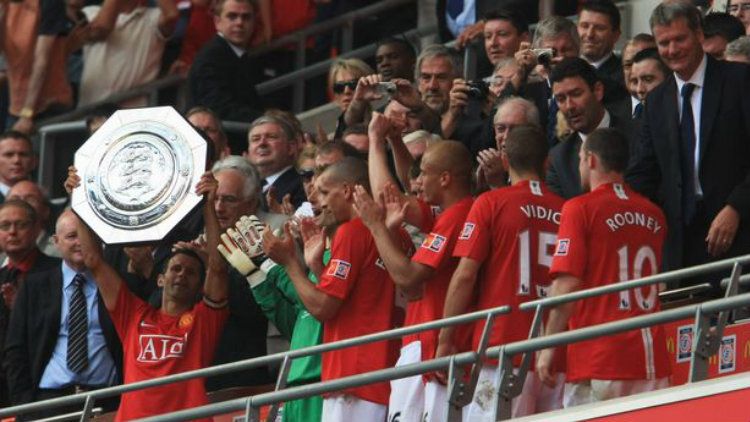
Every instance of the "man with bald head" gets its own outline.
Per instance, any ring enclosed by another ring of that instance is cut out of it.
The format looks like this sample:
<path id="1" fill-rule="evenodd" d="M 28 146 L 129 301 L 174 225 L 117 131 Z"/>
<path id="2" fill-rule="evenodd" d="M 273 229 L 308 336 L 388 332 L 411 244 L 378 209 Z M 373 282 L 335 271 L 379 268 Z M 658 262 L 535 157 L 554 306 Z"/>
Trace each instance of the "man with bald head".
<path id="1" fill-rule="evenodd" d="M 62 255 L 62 263 L 43 272 L 32 275 L 21 285 L 12 314 L 8 332 L 4 365 L 8 375 L 11 402 L 15 405 L 67 395 L 83 390 L 88 390 L 115 385 L 121 381 L 122 350 L 119 339 L 90 272 L 85 266 L 77 231 L 79 219 L 71 210 L 65 210 L 58 219 L 54 236 L 55 244 Z M 75 405 L 72 409 L 62 409 L 25 415 L 25 419 L 34 419 L 77 410 Z M 76 326 L 76 320 L 87 320 L 86 329 L 81 331 Z M 85 364 L 76 366 L 75 355 L 85 356 Z M 105 407 L 113 411 L 117 404 L 105 399 Z M 79 338 L 85 340 L 86 346 L 81 349 L 74 342 Z"/>
<path id="2" fill-rule="evenodd" d="M 392 183 L 385 187 L 393 203 L 407 201 L 406 221 L 428 234 L 417 251 L 411 258 L 392 234 L 397 227 L 388 227 L 383 209 L 361 188 L 355 196 L 355 206 L 360 217 L 374 238 L 379 253 L 388 272 L 396 284 L 411 300 L 407 306 L 406 325 L 413 325 L 440 319 L 450 278 L 459 260 L 451 255 L 472 204 L 471 185 L 472 155 L 463 144 L 455 141 L 440 141 L 429 146 L 421 158 L 419 179 L 423 192 L 421 201 L 412 196 L 403 198 Z M 388 420 L 395 420 L 400 413 L 401 420 L 445 420 L 447 416 L 443 408 L 447 398 L 446 387 L 434 380 L 424 383 L 421 376 L 392 381 Z M 405 365 L 433 359 L 437 343 L 437 331 L 431 331 L 403 338 L 401 353 L 397 366 Z M 442 211 L 438 216 L 434 217 L 431 207 L 439 207 Z"/>
<path id="3" fill-rule="evenodd" d="M 327 343 L 393 328 L 394 284 L 378 254 L 374 239 L 358 216 L 353 205 L 355 190 L 369 188 L 367 165 L 359 159 L 347 157 L 329 166 L 316 178 L 315 185 L 323 218 L 330 215 L 339 225 L 331 243 L 330 260 L 327 265 L 323 265 L 324 238 L 321 232 L 306 229 L 305 258 L 307 266 L 320 282 L 316 284 L 309 278 L 296 249 L 289 224 L 285 228 L 285 236 L 277 237 L 269 229 L 264 234 L 263 247 L 268 257 L 285 268 L 302 302 L 311 315 L 324 324 L 323 342 Z M 324 396 L 321 420 L 334 422 L 355 420 L 360 421 L 385 421 L 389 392 L 388 383 L 378 383 Z M 377 342 L 325 353 L 322 357 L 322 381 L 383 369 L 392 366 L 395 362 L 390 342 Z M 403 240 L 405 248 L 410 242 L 406 236 Z"/>

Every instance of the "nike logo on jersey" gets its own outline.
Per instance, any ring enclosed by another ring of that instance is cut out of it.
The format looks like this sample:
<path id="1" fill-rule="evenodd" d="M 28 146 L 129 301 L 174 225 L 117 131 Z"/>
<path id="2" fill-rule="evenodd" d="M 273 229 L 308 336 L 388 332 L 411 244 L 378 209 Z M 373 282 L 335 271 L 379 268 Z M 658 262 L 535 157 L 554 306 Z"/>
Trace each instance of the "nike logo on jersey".
<path id="1" fill-rule="evenodd" d="M 152 324 L 146 323 L 145 321 L 141 320 L 139 325 L 141 326 L 139 327 L 150 328 L 157 328 L 157 326 Z"/>

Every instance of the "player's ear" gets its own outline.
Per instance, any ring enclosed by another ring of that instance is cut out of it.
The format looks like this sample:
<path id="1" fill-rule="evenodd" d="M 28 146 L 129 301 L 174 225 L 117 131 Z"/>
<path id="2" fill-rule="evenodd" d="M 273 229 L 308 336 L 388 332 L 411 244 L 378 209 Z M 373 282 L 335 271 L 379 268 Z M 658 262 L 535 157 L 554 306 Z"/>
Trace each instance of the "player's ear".
<path id="1" fill-rule="evenodd" d="M 354 185 L 348 183 L 344 183 L 343 186 L 343 190 L 344 196 L 347 201 L 353 201 Z"/>
<path id="2" fill-rule="evenodd" d="M 452 174 L 448 171 L 442 171 L 440 175 L 440 183 L 441 187 L 444 187 L 448 185 L 452 179 Z"/>
<path id="3" fill-rule="evenodd" d="M 164 276 L 163 274 L 159 274 L 157 278 L 157 286 L 160 287 L 164 287 Z"/>

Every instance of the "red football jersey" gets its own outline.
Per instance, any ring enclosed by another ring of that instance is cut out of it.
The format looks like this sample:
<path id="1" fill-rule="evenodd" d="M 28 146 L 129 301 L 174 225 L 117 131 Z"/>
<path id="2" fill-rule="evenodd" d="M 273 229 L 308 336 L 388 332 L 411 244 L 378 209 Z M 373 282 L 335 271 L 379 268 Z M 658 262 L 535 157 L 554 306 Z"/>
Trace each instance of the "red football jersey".
<path id="1" fill-rule="evenodd" d="M 570 200 L 564 206 L 557 247 L 550 272 L 553 278 L 565 273 L 582 280 L 581 290 L 656 274 L 661 265 L 662 247 L 666 233 L 665 217 L 657 206 L 622 184 L 611 183 L 597 187 L 594 191 Z M 660 325 L 649 329 L 635 330 L 568 345 L 568 381 L 595 379 L 611 380 L 660 378 L 670 375 L 670 367 L 667 357 L 664 333 Z M 659 311 L 658 288 L 653 286 L 577 301 L 569 322 L 570 330 Z"/>
<path id="2" fill-rule="evenodd" d="M 479 196 L 472 207 L 458 240 L 454 255 L 458 257 L 466 257 L 482 263 L 477 281 L 478 297 L 477 308 L 481 310 L 506 305 L 512 305 L 512 313 L 496 317 L 489 344 L 496 345 L 527 339 L 534 312 L 520 312 L 517 307 L 522 303 L 545 296 L 550 283 L 548 272 L 554 250 L 563 199 L 552 192 L 540 181 L 521 181 L 509 187 L 492 190 Z M 482 320 L 475 324 L 472 347 L 478 347 L 484 325 Z"/>
<path id="3" fill-rule="evenodd" d="M 419 300 L 411 301 L 408 305 L 405 325 L 414 325 L 442 318 L 446 295 L 451 278 L 458 264 L 459 259 L 451 255 L 457 240 L 473 202 L 473 197 L 467 197 L 454 204 L 442 212 L 437 218 L 433 227 L 411 260 L 430 267 L 435 270 L 433 277 L 425 282 L 422 296 Z M 421 340 L 422 361 L 434 358 L 439 330 L 433 330 L 403 337 L 404 345 L 416 340 Z"/>
<path id="4" fill-rule="evenodd" d="M 373 237 L 359 217 L 339 225 L 333 238 L 330 261 L 324 269 L 317 288 L 329 295 L 339 298 L 344 302 L 335 316 L 324 322 L 323 342 L 327 343 L 387 330 L 393 328 L 393 321 L 395 286 L 379 256 Z M 321 380 L 328 380 L 391 367 L 395 364 L 398 342 L 381 341 L 329 352 L 323 353 Z M 385 382 L 352 389 L 345 391 L 361 399 L 387 405 L 391 386 Z M 403 245 L 408 246 L 412 243 L 404 233 Z"/>
<path id="5" fill-rule="evenodd" d="M 169 316 L 133 295 L 124 284 L 120 289 L 115 309 L 110 314 L 123 346 L 124 383 L 132 383 L 210 366 L 218 340 L 229 313 L 228 308 L 213 309 L 200 302 L 190 311 L 178 316 Z M 208 404 L 203 379 L 193 379 L 188 381 L 124 393 L 115 421 L 126 421 Z"/>

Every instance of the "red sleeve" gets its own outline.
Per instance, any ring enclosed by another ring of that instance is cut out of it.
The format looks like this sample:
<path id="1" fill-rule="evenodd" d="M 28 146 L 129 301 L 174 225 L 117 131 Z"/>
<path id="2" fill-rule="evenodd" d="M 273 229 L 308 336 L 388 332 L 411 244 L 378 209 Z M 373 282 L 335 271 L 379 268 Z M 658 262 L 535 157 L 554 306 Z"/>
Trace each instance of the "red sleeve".
<path id="1" fill-rule="evenodd" d="M 424 240 L 412 258 L 414 262 L 426 265 L 434 269 L 439 268 L 445 260 L 452 258 L 450 249 L 451 245 L 451 240 L 456 238 L 456 234 L 463 226 L 464 221 L 458 221 L 444 217 L 439 219 L 431 231 Z"/>
<path id="2" fill-rule="evenodd" d="M 323 271 L 320 282 L 316 287 L 327 294 L 342 300 L 346 299 L 353 288 L 363 264 L 367 245 L 375 247 L 372 241 L 368 242 L 367 238 L 371 239 L 369 232 L 360 230 L 350 222 L 339 227 L 335 235 L 331 249 L 331 259 Z"/>
<path id="3" fill-rule="evenodd" d="M 122 339 L 127 338 L 126 333 L 128 328 L 134 320 L 132 315 L 140 315 L 149 305 L 145 302 L 130 292 L 124 282 L 120 287 L 115 307 L 109 313 L 116 329 Z"/>
<path id="4" fill-rule="evenodd" d="M 553 279 L 562 274 L 568 274 L 583 280 L 584 275 L 584 271 L 587 266 L 588 248 L 588 240 L 586 234 L 587 229 L 586 227 L 587 221 L 585 213 L 581 205 L 580 201 L 568 201 L 563 206 L 562 211 L 561 222 L 557 238 L 557 244 L 550 270 L 550 278 Z"/>
<path id="5" fill-rule="evenodd" d="M 486 258 L 489 252 L 491 245 L 491 210 L 485 195 L 481 195 L 473 204 L 459 235 L 453 252 L 453 256 L 458 257 L 467 257 L 482 263 Z"/>

